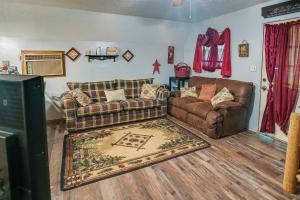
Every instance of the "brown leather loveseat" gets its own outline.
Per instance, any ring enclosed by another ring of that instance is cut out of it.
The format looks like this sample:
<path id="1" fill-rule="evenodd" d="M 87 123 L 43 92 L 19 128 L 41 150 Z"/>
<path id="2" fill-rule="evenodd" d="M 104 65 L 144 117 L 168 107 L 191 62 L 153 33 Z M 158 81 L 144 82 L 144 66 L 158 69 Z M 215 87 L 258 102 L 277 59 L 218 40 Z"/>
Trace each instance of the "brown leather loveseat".
<path id="1" fill-rule="evenodd" d="M 189 81 L 189 87 L 196 86 L 198 93 L 201 89 L 201 84 L 216 84 L 217 88 L 216 93 L 225 87 L 227 88 L 234 97 L 234 101 L 229 101 L 220 103 L 213 108 L 210 102 L 204 102 L 195 97 L 180 97 L 180 91 L 173 93 L 168 102 L 168 113 L 172 116 L 192 126 L 212 138 L 219 138 L 235 134 L 247 129 L 249 118 L 249 113 L 252 96 L 252 94 L 254 87 L 252 83 L 233 80 L 201 77 L 192 77 Z"/>

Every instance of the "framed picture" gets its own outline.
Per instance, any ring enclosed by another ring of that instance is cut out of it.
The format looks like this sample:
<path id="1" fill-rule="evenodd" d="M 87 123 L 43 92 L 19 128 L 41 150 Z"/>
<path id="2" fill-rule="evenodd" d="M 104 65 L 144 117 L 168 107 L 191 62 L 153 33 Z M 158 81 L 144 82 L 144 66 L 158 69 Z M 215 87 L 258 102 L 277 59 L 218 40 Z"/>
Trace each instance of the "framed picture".
<path id="1" fill-rule="evenodd" d="M 74 61 L 81 55 L 73 46 L 66 54 L 68 58 L 72 60 L 73 61 Z"/>
<path id="2" fill-rule="evenodd" d="M 168 49 L 168 64 L 174 64 L 174 55 L 175 47 L 173 46 L 169 46 Z"/>
<path id="3" fill-rule="evenodd" d="M 134 56 L 134 54 L 129 50 L 127 50 L 122 56 L 127 62 L 130 62 L 130 59 L 131 61 Z"/>
<path id="4" fill-rule="evenodd" d="M 244 41 L 240 44 L 239 45 L 239 57 L 249 57 L 249 44 L 245 41 Z"/>

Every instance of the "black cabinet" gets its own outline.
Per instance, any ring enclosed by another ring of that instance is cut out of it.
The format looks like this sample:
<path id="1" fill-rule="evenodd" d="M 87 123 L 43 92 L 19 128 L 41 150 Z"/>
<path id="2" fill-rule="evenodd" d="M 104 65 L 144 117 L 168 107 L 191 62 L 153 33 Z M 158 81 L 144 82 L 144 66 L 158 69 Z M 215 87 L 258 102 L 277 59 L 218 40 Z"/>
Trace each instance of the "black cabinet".
<path id="1" fill-rule="evenodd" d="M 0 75 L 0 130 L 14 134 L 16 136 L 18 153 L 14 155 L 18 162 L 19 185 L 18 190 L 20 197 L 18 200 L 51 200 L 49 171 L 48 154 L 46 129 L 45 112 L 44 85 L 43 77 L 35 76 Z"/>

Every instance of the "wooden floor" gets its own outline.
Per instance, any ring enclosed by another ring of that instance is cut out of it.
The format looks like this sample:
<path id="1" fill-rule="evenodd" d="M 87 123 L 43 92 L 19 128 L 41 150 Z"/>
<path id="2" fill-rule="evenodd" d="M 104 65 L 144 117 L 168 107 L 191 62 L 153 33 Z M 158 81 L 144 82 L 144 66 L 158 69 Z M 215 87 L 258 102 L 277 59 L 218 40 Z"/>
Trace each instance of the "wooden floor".
<path id="1" fill-rule="evenodd" d="M 51 186 L 53 200 L 145 200 L 151 199 L 156 200 L 160 200 L 182 199 L 187 200 L 191 199 L 198 200 L 224 200 L 231 199 L 236 200 L 245 199 L 250 200 L 276 199 L 280 200 L 291 199 L 300 199 L 300 196 L 292 195 L 282 192 L 282 186 L 283 172 L 285 153 L 285 145 L 278 142 L 269 143 L 265 142 L 255 135 L 246 132 L 222 139 L 218 140 L 213 140 L 202 135 L 212 146 L 209 148 L 182 156 L 148 167 L 71 190 L 63 193 L 60 189 L 60 176 L 64 129 L 64 124 L 48 125 L 48 143 L 50 162 Z"/>

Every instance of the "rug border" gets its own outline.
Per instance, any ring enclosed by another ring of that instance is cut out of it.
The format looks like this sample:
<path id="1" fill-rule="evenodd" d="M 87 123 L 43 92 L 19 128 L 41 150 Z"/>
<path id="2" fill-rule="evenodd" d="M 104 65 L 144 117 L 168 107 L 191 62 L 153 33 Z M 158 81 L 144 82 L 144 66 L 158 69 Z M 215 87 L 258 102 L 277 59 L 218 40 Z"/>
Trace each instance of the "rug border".
<path id="1" fill-rule="evenodd" d="M 101 181 L 110 178 L 117 176 L 124 175 L 122 174 L 128 173 L 145 168 L 156 164 L 176 158 L 180 156 L 186 155 L 193 152 L 205 149 L 211 147 L 211 144 L 201 137 L 189 130 L 171 120 L 166 117 L 161 117 L 163 118 L 149 119 L 149 121 L 153 120 L 162 119 L 166 119 L 170 121 L 181 128 L 187 131 L 193 135 L 201 139 L 205 142 L 207 146 L 205 147 L 192 150 L 193 151 L 179 153 L 179 154 L 172 157 L 168 158 L 159 159 L 151 163 L 128 170 L 124 171 L 121 171 L 115 174 L 102 178 L 84 183 L 78 186 L 74 186 L 67 189 L 66 190 L 63 186 L 65 172 L 65 168 L 66 148 L 66 137 L 69 135 L 64 135 L 63 148 L 62 159 L 61 172 L 60 183 L 60 187 L 61 191 L 67 191 L 71 190 L 87 185 Z M 138 122 L 134 122 L 126 123 L 127 124 L 134 123 L 138 123 L 141 121 L 136 121 Z M 143 120 L 142 122 L 148 121 L 148 118 L 147 120 Z M 76 134 L 76 132 L 72 133 L 70 134 Z M 120 125 L 126 125 L 124 124 L 117 124 Z M 106 127 L 101 127 L 104 128 L 108 128 Z"/>

